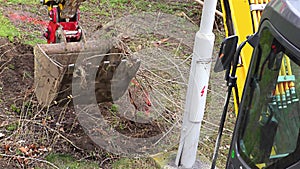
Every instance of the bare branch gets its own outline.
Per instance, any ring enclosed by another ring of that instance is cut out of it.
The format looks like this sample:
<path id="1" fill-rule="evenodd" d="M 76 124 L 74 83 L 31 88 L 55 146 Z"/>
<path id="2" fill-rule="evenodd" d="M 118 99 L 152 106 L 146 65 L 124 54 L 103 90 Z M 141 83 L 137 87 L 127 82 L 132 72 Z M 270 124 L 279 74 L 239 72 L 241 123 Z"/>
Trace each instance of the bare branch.
<path id="1" fill-rule="evenodd" d="M 217 10 L 215 11 L 216 15 L 223 17 L 223 13 L 220 11 Z M 204 6 L 204 2 L 200 0 L 195 0 L 193 1 L 197 2 L 202 6 Z"/>
<path id="2" fill-rule="evenodd" d="M 58 167 L 52 163 L 48 161 L 36 158 L 27 157 L 15 155 L 1 154 L 0 155 L 0 156 L 4 157 L 17 158 L 22 159 L 26 159 L 40 162 L 45 163 L 55 168 L 55 169 L 59 169 L 59 167 Z"/>

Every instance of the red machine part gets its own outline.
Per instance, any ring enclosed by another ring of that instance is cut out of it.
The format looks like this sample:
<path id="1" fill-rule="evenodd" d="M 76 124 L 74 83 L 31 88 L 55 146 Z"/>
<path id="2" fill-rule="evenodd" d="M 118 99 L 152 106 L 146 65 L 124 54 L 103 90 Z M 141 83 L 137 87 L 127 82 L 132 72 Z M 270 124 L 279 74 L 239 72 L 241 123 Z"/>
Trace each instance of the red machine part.
<path id="1" fill-rule="evenodd" d="M 152 105 L 150 98 L 150 96 L 147 90 L 142 86 L 140 84 L 137 80 L 133 79 L 132 78 L 131 83 L 132 85 L 129 87 L 128 92 L 130 100 L 130 103 L 134 106 L 137 111 L 141 111 L 145 113 L 145 114 L 149 116 L 150 114 L 150 109 Z"/>
<path id="2" fill-rule="evenodd" d="M 67 19 L 60 19 L 59 16 L 59 11 L 58 7 L 53 7 L 50 11 L 49 13 L 50 21 L 47 27 L 47 29 L 45 33 L 44 32 L 44 36 L 47 40 L 48 45 L 49 44 L 52 43 L 56 43 L 58 42 L 57 37 L 57 31 L 59 27 L 61 27 L 63 31 L 64 37 L 64 39 L 65 37 L 67 42 L 75 42 L 80 41 L 82 32 L 80 28 L 79 29 L 78 21 L 80 17 L 79 9 L 73 18 Z"/>

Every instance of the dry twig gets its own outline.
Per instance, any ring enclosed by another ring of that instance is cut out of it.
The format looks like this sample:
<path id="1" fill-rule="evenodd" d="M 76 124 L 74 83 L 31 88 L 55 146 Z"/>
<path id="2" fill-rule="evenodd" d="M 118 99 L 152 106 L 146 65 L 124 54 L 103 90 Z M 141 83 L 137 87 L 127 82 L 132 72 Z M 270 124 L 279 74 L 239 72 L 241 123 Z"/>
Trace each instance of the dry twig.
<path id="1" fill-rule="evenodd" d="M 222 17 L 223 15 L 223 13 L 218 10 L 215 11 L 216 15 L 217 15 Z M 200 0 L 195 0 L 193 1 L 197 2 L 202 6 L 204 6 L 204 2 Z"/>
<path id="2" fill-rule="evenodd" d="M 58 131 L 54 129 L 53 129 L 50 127 L 46 125 L 43 125 L 42 123 L 31 120 L 22 119 L 25 121 L 30 122 L 31 122 L 31 123 L 39 125 L 45 127 L 49 130 L 56 133 L 61 137 L 64 139 L 77 149 L 83 151 L 83 149 L 82 149 L 74 144 L 74 143 Z"/>
<path id="3" fill-rule="evenodd" d="M 36 158 L 27 157 L 15 155 L 1 154 L 0 155 L 0 156 L 5 157 L 7 157 L 19 159 L 26 159 L 40 162 L 45 163 L 57 169 L 59 169 L 59 167 L 58 167 L 52 163 L 48 161 Z"/>

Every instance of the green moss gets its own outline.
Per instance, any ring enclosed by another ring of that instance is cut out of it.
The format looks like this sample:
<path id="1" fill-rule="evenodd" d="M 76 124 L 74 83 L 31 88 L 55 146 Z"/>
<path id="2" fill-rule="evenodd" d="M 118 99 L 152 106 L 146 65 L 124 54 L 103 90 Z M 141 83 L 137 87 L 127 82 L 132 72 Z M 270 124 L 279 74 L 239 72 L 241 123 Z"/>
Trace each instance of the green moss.
<path id="1" fill-rule="evenodd" d="M 99 167 L 97 163 L 92 162 L 88 162 L 76 161 L 71 155 L 65 154 L 51 154 L 46 157 L 46 160 L 52 163 L 58 167 L 60 168 L 77 169 L 98 169 Z"/>
<path id="2" fill-rule="evenodd" d="M 45 44 L 46 42 L 46 40 L 38 38 L 36 38 L 31 40 L 27 40 L 23 43 L 30 45 L 35 46 L 33 45 L 40 44 Z"/>
<path id="3" fill-rule="evenodd" d="M 147 169 L 158 169 L 160 168 L 155 161 L 151 158 L 122 158 L 112 164 L 112 169 L 130 169 L 134 168 Z"/>
<path id="4" fill-rule="evenodd" d="M 18 128 L 18 124 L 16 123 L 13 123 L 9 124 L 7 127 L 6 125 L 6 130 L 11 131 L 13 131 L 17 129 Z"/>

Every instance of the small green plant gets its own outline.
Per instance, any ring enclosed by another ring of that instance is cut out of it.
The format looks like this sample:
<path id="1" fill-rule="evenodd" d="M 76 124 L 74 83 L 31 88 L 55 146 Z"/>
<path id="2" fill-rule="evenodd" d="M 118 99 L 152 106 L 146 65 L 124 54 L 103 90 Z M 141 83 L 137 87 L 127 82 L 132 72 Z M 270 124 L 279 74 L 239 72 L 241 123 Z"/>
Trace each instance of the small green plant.
<path id="1" fill-rule="evenodd" d="M 13 123 L 9 124 L 7 127 L 6 125 L 6 130 L 11 131 L 13 131 L 17 129 L 18 127 L 17 123 Z"/>
<path id="2" fill-rule="evenodd" d="M 33 79 L 33 78 L 30 72 L 26 71 L 24 71 L 23 74 L 23 81 L 26 77 L 27 78 Z"/>
<path id="3" fill-rule="evenodd" d="M 9 64 L 8 67 L 9 69 L 14 70 L 15 70 L 15 66 L 13 64 Z"/>
<path id="4" fill-rule="evenodd" d="M 10 107 L 10 108 L 13 112 L 20 113 L 21 111 L 21 109 L 14 104 L 13 103 Z"/>
<path id="5" fill-rule="evenodd" d="M 119 108 L 120 107 L 116 104 L 112 104 L 111 109 L 110 110 L 115 113 L 116 112 L 118 112 Z"/>
<path id="6" fill-rule="evenodd" d="M 22 152 L 18 149 L 16 149 L 16 153 L 15 151 L 16 155 L 22 155 Z"/>
<path id="7" fill-rule="evenodd" d="M 24 104 L 25 107 L 27 108 L 31 108 L 32 106 L 32 102 L 28 101 L 27 100 Z"/>

